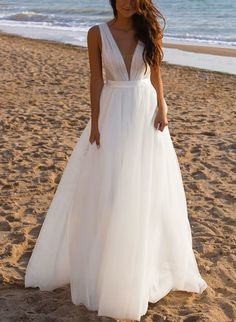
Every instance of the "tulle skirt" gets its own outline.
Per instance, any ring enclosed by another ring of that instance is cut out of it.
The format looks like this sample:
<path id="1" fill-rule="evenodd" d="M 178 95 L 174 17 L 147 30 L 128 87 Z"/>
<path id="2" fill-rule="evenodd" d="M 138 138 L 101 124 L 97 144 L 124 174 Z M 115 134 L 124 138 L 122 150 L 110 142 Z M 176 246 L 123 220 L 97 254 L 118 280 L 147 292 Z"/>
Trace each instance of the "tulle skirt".
<path id="1" fill-rule="evenodd" d="M 50 290 L 70 284 L 72 302 L 77 305 L 84 304 L 89 310 L 97 310 L 99 315 L 122 319 L 132 319 L 140 321 L 141 316 L 147 312 L 148 302 L 155 302 L 162 298 L 171 290 L 181 290 L 200 293 L 207 287 L 206 282 L 201 278 L 192 248 L 192 239 L 183 184 L 179 164 L 167 125 L 162 132 L 154 129 L 154 120 L 157 103 L 156 92 L 149 79 L 137 81 L 108 81 L 101 91 L 99 123 L 100 139 L 100 148 L 89 142 L 91 118 L 83 131 L 69 159 L 47 213 L 26 270 L 25 287 L 38 287 L 42 290 Z"/>

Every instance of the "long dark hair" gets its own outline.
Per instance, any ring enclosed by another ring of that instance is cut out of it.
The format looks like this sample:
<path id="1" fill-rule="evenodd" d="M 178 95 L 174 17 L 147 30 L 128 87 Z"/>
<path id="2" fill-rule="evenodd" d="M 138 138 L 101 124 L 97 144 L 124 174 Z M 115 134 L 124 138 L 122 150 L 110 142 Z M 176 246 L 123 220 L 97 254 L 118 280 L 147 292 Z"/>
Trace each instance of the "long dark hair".
<path id="1" fill-rule="evenodd" d="M 144 43 L 143 59 L 147 68 L 147 63 L 155 67 L 161 64 L 164 54 L 161 45 L 160 47 L 159 39 L 163 38 L 163 33 L 166 23 L 164 16 L 160 12 L 154 5 L 151 0 L 135 0 L 135 7 L 136 13 L 132 17 L 133 22 L 133 26 L 136 32 L 136 37 Z M 112 7 L 115 20 L 117 17 L 116 0 L 109 0 Z M 163 29 L 158 19 L 161 18 L 164 23 Z"/>

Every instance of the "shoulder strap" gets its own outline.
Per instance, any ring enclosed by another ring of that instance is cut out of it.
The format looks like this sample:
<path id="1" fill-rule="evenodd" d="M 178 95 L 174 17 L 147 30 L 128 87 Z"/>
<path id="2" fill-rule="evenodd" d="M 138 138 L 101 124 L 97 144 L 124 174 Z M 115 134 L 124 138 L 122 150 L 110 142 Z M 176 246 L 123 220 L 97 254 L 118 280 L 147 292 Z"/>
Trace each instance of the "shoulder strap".
<path id="1" fill-rule="evenodd" d="M 101 39 L 102 37 L 102 45 L 104 45 L 104 49 L 105 47 L 108 51 L 109 47 L 113 52 L 114 48 L 114 42 L 113 37 L 112 39 L 109 29 L 108 31 L 108 27 L 104 21 L 103 23 L 99 24 Z"/>
<path id="2" fill-rule="evenodd" d="M 98 26 L 100 31 L 100 35 L 102 44 L 102 49 L 104 49 L 105 51 L 106 45 L 106 38 L 104 22 L 102 24 L 101 22 Z"/>

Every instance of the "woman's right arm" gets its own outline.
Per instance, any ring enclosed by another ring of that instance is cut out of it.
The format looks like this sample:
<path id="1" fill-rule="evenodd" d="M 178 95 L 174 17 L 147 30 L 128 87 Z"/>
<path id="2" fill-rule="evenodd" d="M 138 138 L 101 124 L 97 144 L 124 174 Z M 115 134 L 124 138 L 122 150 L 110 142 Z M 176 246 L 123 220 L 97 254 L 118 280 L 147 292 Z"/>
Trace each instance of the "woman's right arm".
<path id="1" fill-rule="evenodd" d="M 98 146 L 100 146 L 100 135 L 98 125 L 99 111 L 100 107 L 99 105 L 101 92 L 103 87 L 104 83 L 102 72 L 101 46 L 101 39 L 99 30 L 99 26 L 94 26 L 89 29 L 87 36 L 88 52 L 89 57 L 90 73 L 90 91 L 91 113 L 91 127 L 90 140 L 91 145 L 95 141 Z"/>

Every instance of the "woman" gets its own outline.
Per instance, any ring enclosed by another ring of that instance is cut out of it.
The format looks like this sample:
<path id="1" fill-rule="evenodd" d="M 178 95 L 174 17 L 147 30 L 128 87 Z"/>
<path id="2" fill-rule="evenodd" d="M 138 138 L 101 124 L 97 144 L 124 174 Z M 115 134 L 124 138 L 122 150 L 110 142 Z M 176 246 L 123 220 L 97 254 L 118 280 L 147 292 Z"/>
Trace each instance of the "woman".
<path id="1" fill-rule="evenodd" d="M 88 44 L 90 68 L 91 118 L 79 139 L 66 167 L 42 227 L 26 271 L 25 286 L 40 287 L 41 290 L 52 290 L 70 283 L 72 300 L 75 305 L 84 304 L 89 310 L 97 310 L 99 315 L 122 319 L 139 320 L 148 310 L 148 302 L 156 302 L 172 290 L 181 290 L 200 293 L 208 286 L 200 275 L 192 248 L 192 240 L 182 179 L 177 158 L 168 128 L 167 107 L 164 98 L 160 67 L 162 56 L 162 32 L 157 18 L 162 17 L 150 0 L 110 0 L 115 17 L 110 21 L 94 26 L 88 31 Z M 105 74 L 105 83 L 103 75 L 103 67 Z"/>

